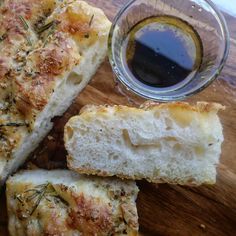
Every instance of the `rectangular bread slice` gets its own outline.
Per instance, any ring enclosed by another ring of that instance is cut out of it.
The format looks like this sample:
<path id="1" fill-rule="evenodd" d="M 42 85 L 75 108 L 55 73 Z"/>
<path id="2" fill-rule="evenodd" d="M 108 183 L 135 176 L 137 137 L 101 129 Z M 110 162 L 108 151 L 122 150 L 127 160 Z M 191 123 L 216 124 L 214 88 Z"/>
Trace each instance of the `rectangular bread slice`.
<path id="1" fill-rule="evenodd" d="M 3 39 L 0 46 L 4 53 L 0 60 L 0 187 L 4 183 L 8 175 L 17 169 L 51 129 L 53 125 L 51 121 L 53 117 L 62 115 L 78 94 L 87 84 L 105 57 L 107 49 L 107 39 L 111 23 L 100 9 L 90 6 L 86 2 L 77 0 L 23 0 L 15 1 L 5 0 L 1 5 L 0 29 Z"/>
<path id="2" fill-rule="evenodd" d="M 39 170 L 22 171 L 8 179 L 6 192 L 7 196 L 7 205 L 9 221 L 9 231 L 11 236 L 26 236 L 55 235 L 78 236 L 82 235 L 86 236 L 93 235 L 101 236 L 116 235 L 126 235 L 133 236 L 138 235 L 138 216 L 135 201 L 138 193 L 138 189 L 134 181 L 124 181 L 114 178 L 86 177 L 68 170 L 55 170 L 51 171 Z"/>
<path id="3" fill-rule="evenodd" d="M 223 141 L 222 127 L 217 113 L 219 109 L 224 109 L 221 105 L 200 102 L 193 106 L 186 103 L 179 102 L 175 103 L 163 104 L 148 103 L 144 104 L 141 109 L 123 106 L 88 106 L 82 110 L 80 115 L 72 118 L 68 122 L 65 127 L 64 135 L 65 145 L 68 152 L 67 164 L 69 168 L 80 173 L 91 174 L 96 174 L 102 176 L 118 176 L 122 178 L 135 179 L 146 179 L 151 182 L 158 183 L 170 183 L 184 185 L 214 184 L 216 180 L 216 167 L 219 162 L 221 151 L 221 145 Z"/>

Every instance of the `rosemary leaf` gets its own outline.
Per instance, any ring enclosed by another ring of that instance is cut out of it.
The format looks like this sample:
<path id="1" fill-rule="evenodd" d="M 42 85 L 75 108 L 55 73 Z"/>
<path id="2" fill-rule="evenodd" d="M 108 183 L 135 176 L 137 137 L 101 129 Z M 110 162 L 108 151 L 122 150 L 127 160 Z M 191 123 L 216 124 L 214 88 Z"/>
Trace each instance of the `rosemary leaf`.
<path id="1" fill-rule="evenodd" d="M 29 26 L 27 22 L 24 17 L 20 15 L 19 18 L 21 21 L 25 30 L 29 30 Z M 27 40 L 29 46 L 32 46 L 32 44 L 31 40 L 29 36 L 26 36 L 26 40 Z"/>
<path id="2" fill-rule="evenodd" d="M 28 193 L 33 192 L 34 193 L 38 193 L 38 194 L 42 192 L 38 189 L 30 189 L 28 190 L 27 190 L 23 193 Z"/>
<path id="3" fill-rule="evenodd" d="M 48 32 L 45 38 L 44 44 L 43 45 L 43 49 L 45 47 L 49 40 L 49 36 L 53 34 L 54 33 L 56 24 L 53 24 L 49 31 Z"/>
<path id="4" fill-rule="evenodd" d="M 33 207 L 29 214 L 31 217 L 39 205 L 44 195 L 44 191 L 38 198 L 35 205 Z"/>
<path id="5" fill-rule="evenodd" d="M 28 202 L 36 198 L 40 193 L 41 192 L 36 192 L 38 191 L 35 192 L 26 198 L 26 202 Z"/>
<path id="6" fill-rule="evenodd" d="M 89 26 L 91 27 L 94 17 L 94 14 L 93 14 L 89 22 Z"/>
<path id="7" fill-rule="evenodd" d="M 45 25 L 40 28 L 37 29 L 37 33 L 40 34 L 46 30 L 52 27 L 55 23 L 55 21 L 53 21 L 49 22 L 49 23 Z"/>
<path id="8" fill-rule="evenodd" d="M 7 139 L 4 135 L 4 133 L 3 135 L 0 131 L 0 141 L 7 141 Z"/>
<path id="9" fill-rule="evenodd" d="M 20 15 L 19 18 L 21 21 L 25 30 L 28 30 L 29 29 L 29 25 L 28 24 L 24 18 L 24 17 Z"/>
<path id="10" fill-rule="evenodd" d="M 35 189 L 44 188 L 49 185 L 48 184 L 48 183 L 44 184 L 37 185 Z"/>
<path id="11" fill-rule="evenodd" d="M 32 46 L 32 43 L 30 38 L 28 37 L 26 37 L 26 39 L 29 45 Z"/>
<path id="12" fill-rule="evenodd" d="M 20 195 L 17 195 L 15 196 L 18 201 L 22 204 L 24 203 L 23 200 L 22 200 Z"/>
<path id="13" fill-rule="evenodd" d="M 0 128 L 3 127 L 17 127 L 26 126 L 26 123 L 21 123 L 9 122 L 11 123 L 1 124 L 0 123 Z"/>
<path id="14" fill-rule="evenodd" d="M 1 36 L 0 37 L 0 42 L 3 41 L 7 38 L 7 33 L 5 33 Z"/>
<path id="15" fill-rule="evenodd" d="M 55 195 L 57 196 L 54 196 L 54 202 L 57 204 L 59 201 L 59 203 L 63 203 L 62 204 L 68 207 L 69 205 L 69 203 L 59 195 Z M 57 203 L 57 199 L 58 201 Z"/>

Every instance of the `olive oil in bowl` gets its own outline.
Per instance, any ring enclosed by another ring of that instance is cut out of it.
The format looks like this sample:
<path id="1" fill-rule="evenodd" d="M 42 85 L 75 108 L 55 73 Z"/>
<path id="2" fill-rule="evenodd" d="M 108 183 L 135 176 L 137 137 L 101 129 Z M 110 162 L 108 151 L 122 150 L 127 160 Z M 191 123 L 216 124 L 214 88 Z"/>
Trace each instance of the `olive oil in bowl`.
<path id="1" fill-rule="evenodd" d="M 201 64 L 203 55 L 203 49 L 201 40 L 198 34 L 190 24 L 176 17 L 168 16 L 159 16 L 145 19 L 134 26 L 129 32 L 122 45 L 122 62 L 126 68 L 127 73 L 142 84 L 160 89 L 183 85 L 184 83 L 188 83 L 194 76 Z"/>

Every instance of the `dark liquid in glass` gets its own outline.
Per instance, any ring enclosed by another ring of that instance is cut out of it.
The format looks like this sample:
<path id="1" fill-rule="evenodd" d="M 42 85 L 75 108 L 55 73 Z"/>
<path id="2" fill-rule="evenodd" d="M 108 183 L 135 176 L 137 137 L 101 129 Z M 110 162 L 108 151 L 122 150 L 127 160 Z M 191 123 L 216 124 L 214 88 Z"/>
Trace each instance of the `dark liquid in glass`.
<path id="1" fill-rule="evenodd" d="M 145 84 L 153 87 L 164 88 L 176 85 L 187 79 L 191 79 L 200 67 L 202 60 L 202 45 L 200 37 L 191 25 L 184 21 L 175 17 L 169 16 L 161 16 L 159 17 L 155 17 L 149 18 L 139 23 L 132 28 L 124 42 L 122 60 L 126 65 L 128 72 L 132 74 L 137 80 Z"/>

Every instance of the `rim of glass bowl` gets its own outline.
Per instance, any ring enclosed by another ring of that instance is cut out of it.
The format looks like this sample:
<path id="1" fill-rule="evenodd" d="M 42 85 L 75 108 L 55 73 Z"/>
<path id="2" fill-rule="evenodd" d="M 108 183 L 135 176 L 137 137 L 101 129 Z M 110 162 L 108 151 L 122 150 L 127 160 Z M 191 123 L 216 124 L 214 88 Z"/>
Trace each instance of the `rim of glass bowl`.
<path id="1" fill-rule="evenodd" d="M 220 74 L 225 64 L 229 54 L 230 44 L 230 36 L 227 24 L 225 19 L 223 15 L 216 5 L 212 1 L 208 0 L 203 1 L 210 6 L 213 11 L 212 12 L 218 23 L 220 27 L 223 39 L 224 45 L 224 52 L 218 67 L 214 72 L 212 76 L 210 76 L 202 86 L 198 88 L 191 90 L 193 91 L 185 92 L 184 94 L 169 96 L 161 94 L 150 93 L 150 96 L 142 93 L 134 86 L 130 85 L 122 73 L 121 74 L 119 68 L 116 64 L 113 55 L 112 40 L 113 42 L 113 34 L 117 23 L 124 13 L 131 5 L 138 0 L 131 0 L 122 7 L 114 19 L 109 33 L 108 40 L 108 55 L 110 63 L 112 67 L 113 72 L 119 81 L 129 90 L 141 97 L 152 100 L 163 102 L 174 101 L 179 100 L 183 100 L 188 97 L 192 96 L 200 92 L 210 85 Z"/>

